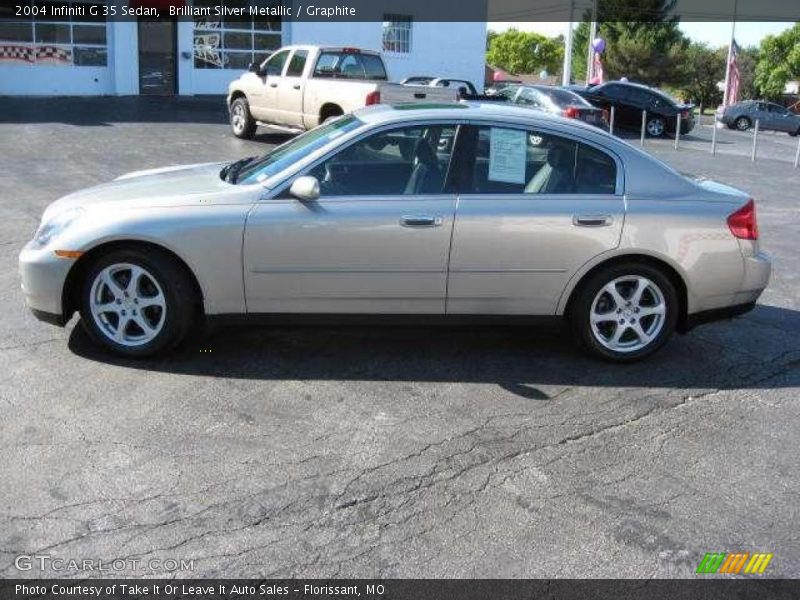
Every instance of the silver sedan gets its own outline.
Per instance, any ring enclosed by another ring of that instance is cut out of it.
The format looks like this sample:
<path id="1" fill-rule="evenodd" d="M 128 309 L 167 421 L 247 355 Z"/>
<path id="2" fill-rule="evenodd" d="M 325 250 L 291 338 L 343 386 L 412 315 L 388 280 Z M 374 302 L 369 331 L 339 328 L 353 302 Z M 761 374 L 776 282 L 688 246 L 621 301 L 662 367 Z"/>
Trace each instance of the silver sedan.
<path id="1" fill-rule="evenodd" d="M 752 308 L 770 278 L 771 262 L 759 246 L 754 202 L 747 194 L 714 182 L 689 180 L 645 153 L 597 129 L 575 121 L 509 106 L 456 104 L 368 107 L 312 130 L 263 155 L 230 163 L 172 167 L 128 174 L 108 183 L 61 198 L 46 209 L 39 229 L 20 255 L 21 284 L 27 304 L 40 319 L 63 326 L 77 310 L 90 337 L 111 351 L 128 356 L 146 356 L 176 347 L 203 319 L 249 316 L 284 321 L 315 317 L 410 320 L 421 317 L 454 321 L 564 316 L 578 341 L 597 356 L 618 361 L 638 360 L 660 348 L 675 330 L 682 332 L 711 319 L 735 316 Z"/>

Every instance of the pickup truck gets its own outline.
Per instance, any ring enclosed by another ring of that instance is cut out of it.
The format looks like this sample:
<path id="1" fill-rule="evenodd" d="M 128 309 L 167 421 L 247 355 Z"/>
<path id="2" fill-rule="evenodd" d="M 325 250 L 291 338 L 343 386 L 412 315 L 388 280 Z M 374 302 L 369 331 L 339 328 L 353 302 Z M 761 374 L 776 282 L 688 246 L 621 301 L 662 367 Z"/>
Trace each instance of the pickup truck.
<path id="1" fill-rule="evenodd" d="M 328 120 L 367 105 L 383 103 L 426 102 L 455 102 L 457 98 L 456 89 L 412 87 L 389 82 L 385 66 L 379 53 L 355 48 L 292 45 L 280 48 L 260 64 L 252 63 L 248 71 L 230 84 L 227 99 L 231 127 L 235 136 L 247 139 L 254 137 L 258 124 L 276 125 L 289 130 L 308 130 Z"/>

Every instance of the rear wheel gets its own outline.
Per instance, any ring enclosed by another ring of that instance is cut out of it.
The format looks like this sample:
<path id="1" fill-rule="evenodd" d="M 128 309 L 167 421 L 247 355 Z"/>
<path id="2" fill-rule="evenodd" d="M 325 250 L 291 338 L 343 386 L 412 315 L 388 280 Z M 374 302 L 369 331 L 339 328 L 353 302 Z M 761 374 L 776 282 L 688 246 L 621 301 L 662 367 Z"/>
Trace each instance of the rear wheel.
<path id="1" fill-rule="evenodd" d="M 735 124 L 736 129 L 740 131 L 747 131 L 752 125 L 752 124 L 749 118 L 743 116 L 736 119 Z"/>
<path id="2" fill-rule="evenodd" d="M 81 292 L 81 314 L 83 326 L 94 341 L 117 354 L 130 357 L 149 356 L 175 347 L 183 340 L 195 322 L 195 302 L 192 283 L 184 268 L 166 254 L 159 252 L 148 252 L 138 249 L 116 250 L 98 259 L 88 268 Z"/>
<path id="3" fill-rule="evenodd" d="M 257 128 L 257 124 L 250 113 L 249 104 L 245 97 L 238 97 L 231 103 L 230 112 L 230 122 L 232 131 L 236 137 L 243 139 L 252 139 L 255 134 Z"/>
<path id="4" fill-rule="evenodd" d="M 570 320 L 579 342 L 596 356 L 619 362 L 630 362 L 648 356 L 666 343 L 675 328 L 678 314 L 678 298 L 673 284 L 660 270 L 645 264 L 631 263 L 611 266 L 596 273 L 580 287 L 571 306 Z"/>

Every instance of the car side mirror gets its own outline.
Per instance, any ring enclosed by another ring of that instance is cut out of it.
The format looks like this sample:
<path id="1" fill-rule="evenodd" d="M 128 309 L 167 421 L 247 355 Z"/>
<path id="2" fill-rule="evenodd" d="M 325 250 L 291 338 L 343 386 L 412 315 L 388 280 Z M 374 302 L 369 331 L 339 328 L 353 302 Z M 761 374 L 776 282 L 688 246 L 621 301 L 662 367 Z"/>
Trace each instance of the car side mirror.
<path id="1" fill-rule="evenodd" d="M 258 75 L 261 75 L 261 67 L 259 63 L 255 62 L 251 62 L 248 66 L 248 71 L 254 73 Z"/>
<path id="2" fill-rule="evenodd" d="M 320 190 L 319 181 L 314 176 L 301 176 L 294 180 L 290 187 L 289 194 L 302 201 L 315 201 L 319 199 L 320 195 Z"/>

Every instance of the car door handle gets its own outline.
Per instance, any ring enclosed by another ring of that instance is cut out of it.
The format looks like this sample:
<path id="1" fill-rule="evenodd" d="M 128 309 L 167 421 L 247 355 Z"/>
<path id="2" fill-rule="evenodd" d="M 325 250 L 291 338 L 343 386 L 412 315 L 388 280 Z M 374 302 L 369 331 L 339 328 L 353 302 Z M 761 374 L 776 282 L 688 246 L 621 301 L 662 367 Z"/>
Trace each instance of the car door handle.
<path id="1" fill-rule="evenodd" d="M 441 216 L 423 215 L 405 215 L 400 218 L 400 224 L 405 227 L 437 227 L 443 225 L 443 219 Z"/>
<path id="2" fill-rule="evenodd" d="M 573 224 L 576 226 L 591 227 L 610 226 L 613 222 L 613 217 L 610 215 L 573 215 Z"/>
<path id="3" fill-rule="evenodd" d="M 302 87 L 301 86 L 300 84 L 297 84 L 293 86 L 293 89 L 298 90 Z"/>
<path id="4" fill-rule="evenodd" d="M 270 87 L 275 88 L 276 88 L 278 84 L 276 83 L 269 83 Z"/>

